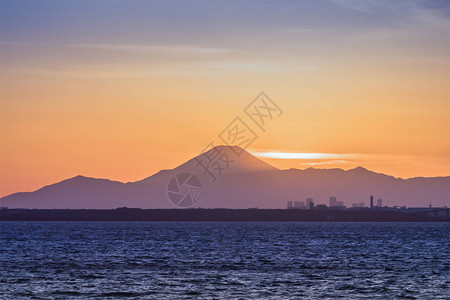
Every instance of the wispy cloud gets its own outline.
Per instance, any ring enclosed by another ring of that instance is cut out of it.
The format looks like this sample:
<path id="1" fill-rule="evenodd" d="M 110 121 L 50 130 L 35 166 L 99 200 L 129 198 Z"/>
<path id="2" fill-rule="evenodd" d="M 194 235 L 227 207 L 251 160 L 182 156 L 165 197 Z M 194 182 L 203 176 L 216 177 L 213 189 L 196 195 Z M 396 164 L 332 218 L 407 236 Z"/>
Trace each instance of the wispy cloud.
<path id="1" fill-rule="evenodd" d="M 342 164 L 346 164 L 350 162 L 346 160 L 332 160 L 331 161 L 313 162 L 309 162 L 304 164 L 312 166 L 323 165 L 331 165 Z"/>
<path id="2" fill-rule="evenodd" d="M 267 150 L 259 149 L 251 152 L 254 155 L 260 158 L 265 159 L 279 160 L 278 163 L 272 161 L 271 163 L 280 164 L 280 166 L 287 166 L 292 167 L 293 163 L 298 166 L 305 167 L 321 167 L 328 168 L 332 167 L 349 168 L 357 166 L 363 166 L 371 168 L 376 168 L 380 166 L 389 167 L 394 167 L 413 168 L 417 166 L 429 165 L 431 166 L 437 163 L 448 164 L 449 156 L 445 154 L 438 156 L 419 155 L 407 154 L 399 155 L 401 154 L 373 153 L 331 153 L 309 152 L 283 152 L 275 150 Z"/>
<path id="3" fill-rule="evenodd" d="M 49 43 L 2 41 L 0 44 L 2 46 L 36 46 L 59 47 L 81 48 L 125 52 L 155 54 L 191 55 L 220 54 L 228 54 L 233 52 L 233 49 L 223 48 L 218 48 L 184 45 L 146 45 L 124 44 L 98 44 L 76 43 Z"/>
<path id="4" fill-rule="evenodd" d="M 302 161 L 301 164 L 310 165 L 315 165 L 338 164 L 362 162 L 367 163 L 372 162 L 395 161 L 413 161 L 419 158 L 415 156 L 406 155 L 384 154 L 351 153 L 323 153 L 301 152 L 280 152 L 270 151 L 264 152 L 256 151 L 251 153 L 256 156 L 262 158 L 286 160 L 298 160 Z"/>
<path id="5" fill-rule="evenodd" d="M 101 44 L 70 44 L 70 46 L 96 49 L 111 50 L 129 52 L 146 53 L 171 54 L 178 55 L 182 54 L 187 55 L 194 55 L 217 54 L 228 54 L 234 51 L 232 49 L 220 48 L 215 48 L 203 47 L 184 45 L 166 46 L 156 45 L 123 45 Z"/>
<path id="6" fill-rule="evenodd" d="M 316 153 L 296 152 L 253 152 L 253 155 L 264 158 L 283 159 L 341 159 L 361 157 L 361 154 L 346 154 L 324 153 Z"/>

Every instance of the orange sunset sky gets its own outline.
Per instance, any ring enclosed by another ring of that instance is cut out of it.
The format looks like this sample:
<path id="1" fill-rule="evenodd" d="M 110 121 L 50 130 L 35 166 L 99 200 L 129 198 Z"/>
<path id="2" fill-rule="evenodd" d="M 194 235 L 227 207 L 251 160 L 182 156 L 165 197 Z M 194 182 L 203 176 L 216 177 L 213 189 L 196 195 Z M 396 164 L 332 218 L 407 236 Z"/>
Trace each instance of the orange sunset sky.
<path id="1" fill-rule="evenodd" d="M 283 111 L 283 115 L 268 124 L 266 132 L 258 131 L 259 138 L 247 149 L 278 168 L 353 168 L 357 166 L 403 178 L 419 176 L 450 176 L 450 10 L 448 1 L 190 1 L 107 1 L 50 1 L 2 1 L 0 2 L 1 124 L 0 196 L 22 191 L 30 191 L 79 174 L 125 182 L 138 180 L 164 169 L 173 168 L 195 156 L 237 116 L 243 116 L 243 109 L 263 90 Z"/>

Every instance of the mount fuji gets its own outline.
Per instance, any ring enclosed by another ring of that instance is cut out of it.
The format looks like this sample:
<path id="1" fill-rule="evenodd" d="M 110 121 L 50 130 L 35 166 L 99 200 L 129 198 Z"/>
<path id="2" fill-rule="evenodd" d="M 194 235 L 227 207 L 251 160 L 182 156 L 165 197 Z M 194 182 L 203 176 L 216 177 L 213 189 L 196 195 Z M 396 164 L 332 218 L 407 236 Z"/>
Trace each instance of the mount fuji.
<path id="1" fill-rule="evenodd" d="M 206 208 L 286 208 L 286 201 L 304 200 L 312 196 L 316 204 L 327 204 L 329 196 L 335 196 L 347 206 L 357 202 L 365 202 L 367 207 L 370 195 L 378 196 L 383 195 L 383 204 L 390 206 L 424 207 L 430 204 L 434 206 L 450 206 L 450 177 L 419 177 L 407 179 L 396 178 L 388 175 L 373 172 L 361 167 L 349 170 L 335 169 L 296 169 L 280 170 L 259 159 L 237 146 L 218 146 L 173 169 L 160 171 L 153 175 L 139 181 L 126 183 L 102 179 L 78 176 L 45 186 L 33 192 L 23 192 L 11 194 L 0 199 L 1 207 L 16 208 L 61 209 L 111 209 L 119 207 L 150 208 L 173 208 L 178 207 L 168 198 L 168 184 L 177 174 L 191 174 L 198 178 L 201 186 L 201 195 L 193 207 Z"/>

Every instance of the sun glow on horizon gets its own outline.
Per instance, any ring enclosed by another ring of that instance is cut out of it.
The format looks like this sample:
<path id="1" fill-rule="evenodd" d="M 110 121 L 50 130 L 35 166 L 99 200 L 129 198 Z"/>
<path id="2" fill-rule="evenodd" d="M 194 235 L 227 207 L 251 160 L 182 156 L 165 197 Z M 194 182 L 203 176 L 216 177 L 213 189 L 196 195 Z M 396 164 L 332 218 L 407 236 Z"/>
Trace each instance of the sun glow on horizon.
<path id="1" fill-rule="evenodd" d="M 354 158 L 359 157 L 362 155 L 354 154 L 346 154 L 324 153 L 314 153 L 294 152 L 252 152 L 252 154 L 258 157 L 266 158 L 283 159 L 308 159 L 306 160 L 315 159 L 335 159 Z"/>

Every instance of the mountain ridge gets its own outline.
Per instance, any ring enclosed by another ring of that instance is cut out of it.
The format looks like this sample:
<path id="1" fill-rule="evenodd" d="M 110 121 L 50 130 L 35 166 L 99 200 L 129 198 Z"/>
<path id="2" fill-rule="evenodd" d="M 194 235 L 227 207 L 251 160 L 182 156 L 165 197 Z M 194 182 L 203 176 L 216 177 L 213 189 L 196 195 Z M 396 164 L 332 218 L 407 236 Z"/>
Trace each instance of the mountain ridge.
<path id="1" fill-rule="evenodd" d="M 264 208 L 284 208 L 287 201 L 303 200 L 307 197 L 313 197 L 319 203 L 327 203 L 328 197 L 335 195 L 348 206 L 355 202 L 362 202 L 372 195 L 386 197 L 386 204 L 391 205 L 424 206 L 431 202 L 442 206 L 450 204 L 450 176 L 432 177 L 415 177 L 404 179 L 358 167 L 347 170 L 338 168 L 328 169 L 313 168 L 301 169 L 294 168 L 281 170 L 261 160 L 239 147 L 217 146 L 199 155 L 172 169 L 161 170 L 141 180 L 126 183 L 102 178 L 96 178 L 79 175 L 42 187 L 36 191 L 14 193 L 0 198 L 1 206 L 17 208 L 114 208 L 122 206 L 148 208 L 174 208 L 167 197 L 167 185 L 173 176 L 180 173 L 194 173 L 201 181 L 203 193 L 198 206 L 212 208 L 216 207 L 237 208 L 259 207 Z M 213 182 L 198 165 L 198 160 L 216 153 L 233 155 L 233 151 L 240 152 L 239 156 L 232 156 L 234 160 L 224 172 Z"/>

